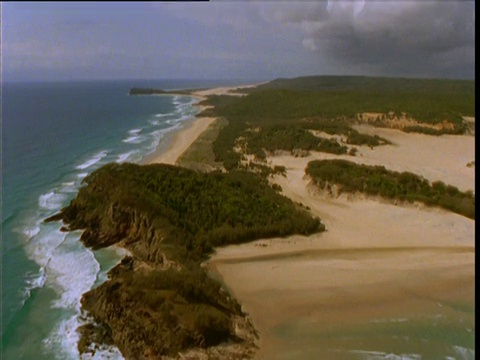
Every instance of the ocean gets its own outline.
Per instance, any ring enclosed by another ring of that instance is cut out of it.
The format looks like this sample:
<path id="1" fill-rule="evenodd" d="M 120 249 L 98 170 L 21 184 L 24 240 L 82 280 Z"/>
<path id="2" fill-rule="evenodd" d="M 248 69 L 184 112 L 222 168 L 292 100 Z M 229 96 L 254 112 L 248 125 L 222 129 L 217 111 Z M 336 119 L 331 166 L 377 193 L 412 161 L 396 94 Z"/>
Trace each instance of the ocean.
<path id="1" fill-rule="evenodd" d="M 60 232 L 61 223 L 43 223 L 44 219 L 56 213 L 74 198 L 86 175 L 109 162 L 140 162 L 160 145 L 166 147 L 171 136 L 192 120 L 197 112 L 196 100 L 187 96 L 128 96 L 130 87 L 150 87 L 168 89 L 202 88 L 233 84 L 219 81 L 137 81 L 122 81 L 17 83 L 3 83 L 2 88 L 2 233 L 1 249 L 2 257 L 1 278 L 2 290 L 1 323 L 1 358 L 5 360 L 14 359 L 78 359 L 77 342 L 79 338 L 75 328 L 87 320 L 89 314 L 83 314 L 80 307 L 81 295 L 105 280 L 107 271 L 125 254 L 113 248 L 93 252 L 79 243 L 80 231 L 68 233 Z M 121 355 L 116 348 L 104 348 L 96 353 L 95 358 L 122 359 Z"/>

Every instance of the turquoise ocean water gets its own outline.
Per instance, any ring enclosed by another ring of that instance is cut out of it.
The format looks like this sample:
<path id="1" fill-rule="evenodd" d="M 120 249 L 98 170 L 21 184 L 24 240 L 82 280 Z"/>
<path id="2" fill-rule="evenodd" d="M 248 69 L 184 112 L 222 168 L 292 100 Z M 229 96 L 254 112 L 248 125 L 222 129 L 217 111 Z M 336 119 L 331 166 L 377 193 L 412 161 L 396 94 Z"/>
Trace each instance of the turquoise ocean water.
<path id="1" fill-rule="evenodd" d="M 66 206 L 76 193 L 86 175 L 108 162 L 139 162 L 180 129 L 196 114 L 195 100 L 187 96 L 128 96 L 130 87 L 155 87 L 167 89 L 210 87 L 223 84 L 217 81 L 104 81 L 97 82 L 27 83 L 6 83 L 2 85 L 2 262 L 2 300 L 1 313 L 2 359 L 78 359 L 76 327 L 84 321 L 79 301 L 82 294 L 105 279 L 107 270 L 115 265 L 122 254 L 110 249 L 93 252 L 83 247 L 79 240 L 80 232 L 66 233 L 60 232 L 61 223 L 44 224 L 43 220 Z M 122 358 L 115 349 L 106 349 L 97 353 L 96 358 Z"/>

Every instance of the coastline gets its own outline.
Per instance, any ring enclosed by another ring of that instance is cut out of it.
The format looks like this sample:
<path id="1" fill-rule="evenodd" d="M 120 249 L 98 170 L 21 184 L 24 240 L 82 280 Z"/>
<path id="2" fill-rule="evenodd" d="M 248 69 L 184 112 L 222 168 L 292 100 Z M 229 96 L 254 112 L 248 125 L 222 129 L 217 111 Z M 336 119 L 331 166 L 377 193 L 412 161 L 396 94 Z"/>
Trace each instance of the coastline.
<path id="1" fill-rule="evenodd" d="M 217 118 L 211 117 L 207 117 L 201 116 L 201 113 L 210 107 L 198 104 L 207 99 L 207 96 L 214 95 L 221 95 L 242 96 L 242 94 L 230 92 L 240 89 L 258 86 L 260 84 L 245 85 L 226 87 L 218 87 L 194 91 L 190 94 L 168 94 L 168 96 L 172 95 L 191 96 L 199 101 L 193 105 L 199 108 L 199 113 L 181 129 L 173 134 L 173 136 L 158 146 L 156 150 L 142 161 L 141 164 L 149 164 L 162 163 L 175 165 L 178 159 L 195 141 Z M 166 96 L 164 95 L 154 95 L 157 96 Z"/>

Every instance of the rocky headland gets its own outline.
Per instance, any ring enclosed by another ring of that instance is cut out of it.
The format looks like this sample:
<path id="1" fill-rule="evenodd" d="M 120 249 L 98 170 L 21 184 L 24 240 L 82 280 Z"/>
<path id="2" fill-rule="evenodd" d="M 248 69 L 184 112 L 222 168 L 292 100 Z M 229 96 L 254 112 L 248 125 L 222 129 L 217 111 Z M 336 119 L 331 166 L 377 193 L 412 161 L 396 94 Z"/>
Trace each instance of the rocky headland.
<path id="1" fill-rule="evenodd" d="M 90 174 L 85 180 L 86 184 L 67 208 L 45 221 L 64 221 L 64 231 L 83 230 L 81 240 L 85 246 L 96 249 L 114 245 L 124 247 L 131 253 L 109 272 L 109 280 L 85 294 L 81 302 L 83 307 L 96 321 L 79 329 L 82 336 L 79 346 L 80 352 L 94 352 L 97 342 L 116 344 L 126 359 L 178 358 L 190 354 L 195 357 L 240 359 L 252 357 L 255 350 L 256 333 L 248 317 L 234 298 L 215 280 L 209 277 L 201 265 L 216 246 L 296 233 L 307 234 L 323 230 L 322 223 L 289 200 L 280 195 L 257 175 L 245 172 L 203 174 L 170 165 L 137 165 L 128 164 L 109 164 Z"/>

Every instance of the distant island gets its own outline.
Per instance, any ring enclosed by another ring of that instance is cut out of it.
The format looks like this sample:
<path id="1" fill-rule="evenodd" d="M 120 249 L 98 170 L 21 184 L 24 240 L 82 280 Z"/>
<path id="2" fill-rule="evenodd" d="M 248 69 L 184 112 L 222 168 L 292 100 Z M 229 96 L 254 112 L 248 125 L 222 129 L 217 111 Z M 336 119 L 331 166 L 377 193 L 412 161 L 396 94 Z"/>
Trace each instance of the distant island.
<path id="1" fill-rule="evenodd" d="M 323 233 L 326 229 L 325 223 L 312 208 L 297 199 L 306 199 L 315 205 L 314 201 L 295 192 L 289 164 L 305 164 L 299 173 L 302 191 L 338 197 L 343 193 L 359 194 L 407 204 L 421 203 L 428 207 L 445 209 L 474 221 L 474 189 L 460 189 L 437 178 L 429 178 L 410 171 L 394 171 L 382 166 L 361 164 L 363 158 L 396 145 L 387 132 L 393 130 L 425 135 L 474 135 L 474 81 L 321 76 L 292 79 L 279 79 L 259 86 L 210 94 L 189 90 L 171 92 L 158 89 L 132 87 L 130 95 L 180 94 L 205 97 L 199 105 L 206 107 L 197 117 L 212 117 L 217 120 L 176 160 L 176 166 L 163 164 L 107 164 L 85 178 L 85 185 L 68 207 L 44 221 L 64 221 L 63 231 L 83 230 L 81 241 L 93 250 L 117 244 L 131 253 L 110 271 L 108 281 L 84 294 L 81 305 L 97 322 L 81 327 L 80 352 L 94 352 L 95 343 L 114 343 L 127 359 L 181 358 L 182 354 L 198 351 L 212 359 L 251 359 L 257 350 L 258 334 L 254 323 L 219 280 L 211 277 L 204 265 L 216 248 L 258 240 Z M 475 166 L 472 158 L 463 165 L 467 170 Z M 284 183 L 294 188 L 284 192 Z M 388 130 L 378 135 L 374 129 Z"/>

